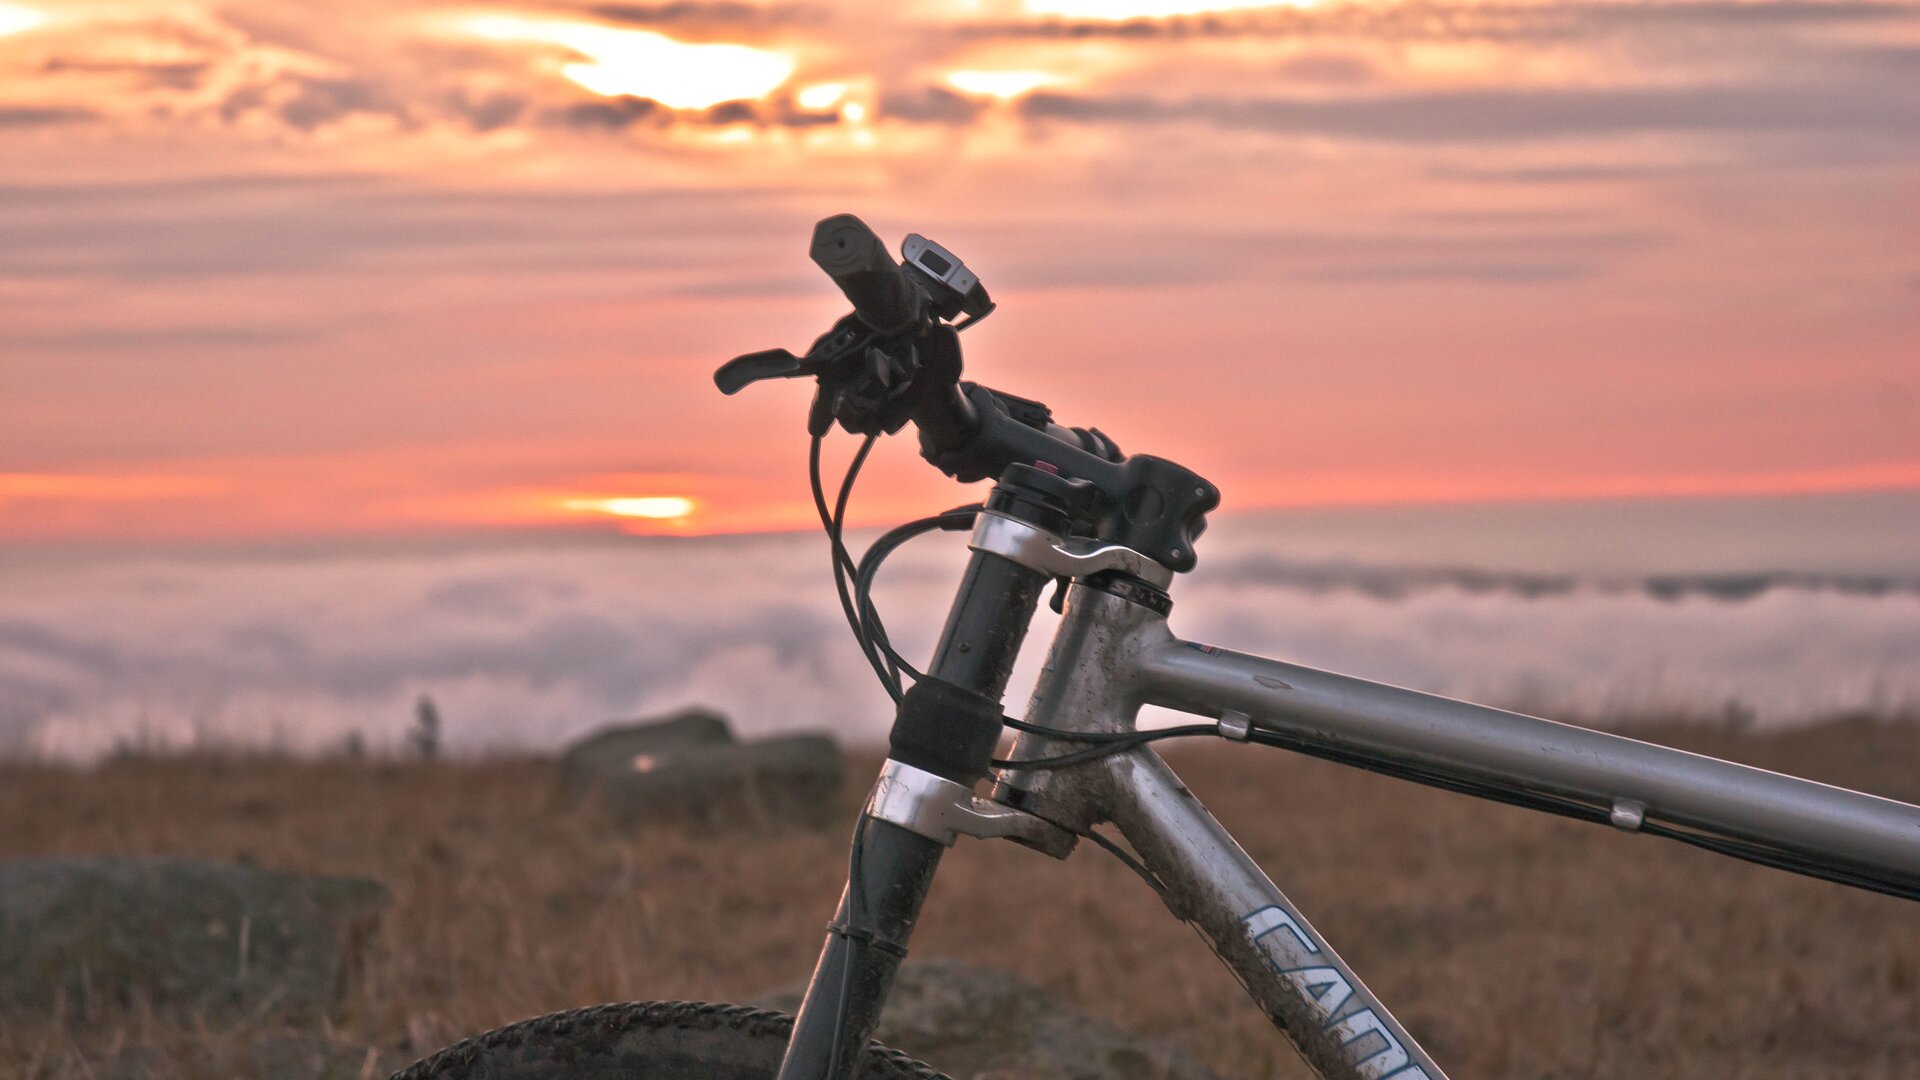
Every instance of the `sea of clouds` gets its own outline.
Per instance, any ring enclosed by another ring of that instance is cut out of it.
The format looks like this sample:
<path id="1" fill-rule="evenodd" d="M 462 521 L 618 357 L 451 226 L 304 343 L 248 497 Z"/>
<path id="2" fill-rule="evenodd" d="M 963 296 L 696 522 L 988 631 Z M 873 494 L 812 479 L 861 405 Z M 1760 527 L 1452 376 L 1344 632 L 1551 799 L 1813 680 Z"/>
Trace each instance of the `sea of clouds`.
<path id="1" fill-rule="evenodd" d="M 699 538 L 571 537 L 296 550 L 59 554 L 9 557 L 0 575 L 0 750 L 84 762 L 123 748 L 258 747 L 325 753 L 357 739 L 376 751 L 399 748 L 423 694 L 435 700 L 453 751 L 545 750 L 601 723 L 700 703 L 726 712 L 744 735 L 823 728 L 854 742 L 881 740 L 891 711 L 850 637 L 828 578 L 824 540 L 814 534 Z M 1603 725 L 1675 715 L 1767 725 L 1798 724 L 1850 709 L 1890 715 L 1920 711 L 1920 580 L 1800 571 L 1656 574 L 1416 564 L 1289 553 L 1256 521 L 1210 535 L 1199 570 L 1176 584 L 1173 631 L 1187 638 L 1414 688 Z M 912 544 L 888 564 L 878 595 L 895 642 L 909 658 L 929 653 L 966 552 L 961 536 L 942 534 Z M 1024 703 L 1055 617 L 1042 610 L 1008 700 Z"/>

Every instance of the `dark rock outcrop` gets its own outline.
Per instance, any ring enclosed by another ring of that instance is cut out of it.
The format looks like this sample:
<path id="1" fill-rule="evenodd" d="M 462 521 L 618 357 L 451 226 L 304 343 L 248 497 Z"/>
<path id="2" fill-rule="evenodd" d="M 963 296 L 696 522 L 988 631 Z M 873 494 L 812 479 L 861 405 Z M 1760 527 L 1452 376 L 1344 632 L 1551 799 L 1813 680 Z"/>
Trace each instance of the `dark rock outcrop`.
<path id="1" fill-rule="evenodd" d="M 573 798 L 583 797 L 609 778 L 617 779 L 638 772 L 649 771 L 660 759 L 697 748 L 732 745 L 734 740 L 725 718 L 708 710 L 690 709 L 666 717 L 603 726 L 572 744 L 562 755 L 563 791 Z"/>
<path id="2" fill-rule="evenodd" d="M 630 827 L 682 823 L 717 825 L 779 821 L 815 825 L 831 823 L 841 817 L 838 797 L 844 776 L 844 761 L 837 745 L 825 735 L 799 734 L 742 743 L 734 742 L 723 717 L 691 709 L 663 720 L 604 728 L 571 747 L 563 757 L 562 791 L 568 802 L 597 802 L 619 823 Z"/>

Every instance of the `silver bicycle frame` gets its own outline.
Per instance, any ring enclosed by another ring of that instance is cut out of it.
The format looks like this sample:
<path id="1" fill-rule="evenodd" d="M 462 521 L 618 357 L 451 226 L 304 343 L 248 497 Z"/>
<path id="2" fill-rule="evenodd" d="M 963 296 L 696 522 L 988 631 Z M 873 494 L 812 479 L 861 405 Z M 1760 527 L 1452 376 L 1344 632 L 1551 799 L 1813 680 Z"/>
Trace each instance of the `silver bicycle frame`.
<path id="1" fill-rule="evenodd" d="M 1030 723 L 1079 732 L 1132 731 L 1141 705 L 1154 704 L 1221 719 L 1223 734 L 1243 734 L 1251 727 L 1283 733 L 1304 748 L 1359 755 L 1457 781 L 1496 781 L 1609 809 L 1614 826 L 1633 832 L 1651 820 L 1845 864 L 1880 877 L 1920 884 L 1920 807 L 1567 725 L 1241 654 L 1174 638 L 1162 613 L 1077 582 L 1026 715 Z M 1168 909 L 1197 928 L 1307 1062 L 1326 1080 L 1441 1080 L 1443 1073 L 1310 924 L 1150 749 L 1140 748 L 1083 767 L 1004 773 L 994 797 L 1081 832 L 1111 822 L 1158 882 Z M 1015 746 L 1015 758 L 1041 757 L 1078 746 L 1025 734 Z"/>

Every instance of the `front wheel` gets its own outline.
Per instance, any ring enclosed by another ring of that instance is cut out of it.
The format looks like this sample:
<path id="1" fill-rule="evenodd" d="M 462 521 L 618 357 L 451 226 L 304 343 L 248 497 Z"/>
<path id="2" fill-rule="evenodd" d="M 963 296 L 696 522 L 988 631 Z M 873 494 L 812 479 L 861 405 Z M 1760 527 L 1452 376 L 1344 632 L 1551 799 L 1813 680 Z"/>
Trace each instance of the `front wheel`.
<path id="1" fill-rule="evenodd" d="M 791 1016 L 738 1005 L 680 1002 L 641 1002 L 593 1006 L 523 1021 L 457 1043 L 396 1073 L 391 1080 L 771 1080 L 776 1075 L 793 1023 Z M 894 1050 L 869 1043 L 862 1080 L 949 1080 L 937 1071 Z"/>

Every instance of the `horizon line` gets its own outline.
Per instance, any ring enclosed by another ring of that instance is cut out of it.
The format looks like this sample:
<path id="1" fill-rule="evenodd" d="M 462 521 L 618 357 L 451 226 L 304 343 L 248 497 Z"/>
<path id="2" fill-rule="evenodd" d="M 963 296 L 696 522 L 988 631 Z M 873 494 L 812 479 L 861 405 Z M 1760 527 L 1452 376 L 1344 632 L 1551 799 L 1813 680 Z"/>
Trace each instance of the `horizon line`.
<path id="1" fill-rule="evenodd" d="M 458 547 L 550 542 L 743 540 L 819 534 L 819 523 L 705 530 L 682 527 L 633 528 L 630 522 L 600 519 L 571 523 L 444 525 L 397 529 L 353 529 L 328 532 L 265 532 L 221 535 L 0 537 L 0 555 L 74 555 L 124 553 L 133 548 L 161 554 L 265 553 L 279 551 L 290 554 L 359 549 Z M 1207 516 L 1212 520 L 1288 512 L 1350 511 L 1357 513 L 1402 509 L 1465 510 L 1482 507 L 1707 501 L 1813 499 L 1858 496 L 1920 496 L 1920 483 L 1892 483 L 1857 487 L 1711 490 L 1657 490 L 1618 493 L 1473 495 L 1450 497 L 1274 502 L 1216 510 Z M 879 514 L 850 519 L 847 527 L 854 531 L 881 530 L 909 519 L 897 515 Z"/>

